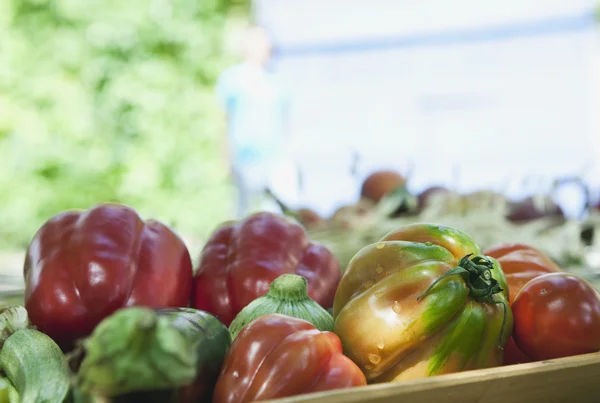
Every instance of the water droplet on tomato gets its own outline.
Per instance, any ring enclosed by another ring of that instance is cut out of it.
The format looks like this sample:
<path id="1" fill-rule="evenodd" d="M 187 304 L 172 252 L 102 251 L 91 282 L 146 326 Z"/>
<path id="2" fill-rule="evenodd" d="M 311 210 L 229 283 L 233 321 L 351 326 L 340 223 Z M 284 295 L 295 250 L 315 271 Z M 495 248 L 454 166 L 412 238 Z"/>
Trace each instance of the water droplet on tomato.
<path id="1" fill-rule="evenodd" d="M 365 284 L 365 288 L 371 288 L 369 287 L 373 286 L 374 282 L 372 281 L 367 281 Z"/>
<path id="2" fill-rule="evenodd" d="M 427 241 L 426 243 L 425 241 L 425 245 L 428 246 L 432 246 L 433 245 L 432 242 Z"/>
<path id="3" fill-rule="evenodd" d="M 377 348 L 379 349 L 383 349 L 385 346 L 384 342 L 382 339 L 379 343 L 378 341 Z"/>
<path id="4" fill-rule="evenodd" d="M 382 265 L 378 265 L 376 268 L 376 272 L 378 273 L 382 273 L 384 270 L 383 266 Z"/>
<path id="5" fill-rule="evenodd" d="M 392 310 L 396 313 L 400 313 L 402 309 L 400 303 L 398 301 L 394 301 L 393 305 L 392 306 Z"/>
<path id="6" fill-rule="evenodd" d="M 375 295 L 374 293 L 375 297 L 380 298 L 383 296 L 383 292 L 379 291 L 380 292 L 376 292 Z"/>
<path id="7" fill-rule="evenodd" d="M 232 375 L 234 378 L 238 378 L 239 377 L 239 373 L 238 371 L 234 371 L 232 374 Z"/>
<path id="8" fill-rule="evenodd" d="M 369 361 L 373 364 L 377 364 L 381 361 L 381 357 L 377 354 L 372 353 L 368 355 L 368 357 Z"/>

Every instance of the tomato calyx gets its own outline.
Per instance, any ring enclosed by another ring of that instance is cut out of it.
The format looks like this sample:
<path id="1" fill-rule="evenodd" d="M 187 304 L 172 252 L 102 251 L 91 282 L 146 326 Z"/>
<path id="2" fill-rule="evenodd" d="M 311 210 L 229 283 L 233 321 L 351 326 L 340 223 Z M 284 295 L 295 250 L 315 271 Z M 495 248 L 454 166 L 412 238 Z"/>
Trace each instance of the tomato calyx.
<path id="1" fill-rule="evenodd" d="M 431 291 L 439 282 L 448 277 L 456 275 L 460 275 L 465 282 L 469 290 L 469 296 L 479 302 L 486 302 L 495 304 L 499 304 L 503 306 L 503 319 L 499 339 L 499 348 L 503 350 L 502 343 L 507 317 L 507 311 L 508 307 L 505 301 L 501 301 L 495 300 L 493 296 L 504 291 L 497 280 L 493 278 L 491 271 L 493 268 L 493 262 L 485 256 L 479 255 L 468 254 L 460 260 L 457 267 L 449 270 L 435 281 L 420 295 L 416 298 L 419 300 L 428 295 Z"/>

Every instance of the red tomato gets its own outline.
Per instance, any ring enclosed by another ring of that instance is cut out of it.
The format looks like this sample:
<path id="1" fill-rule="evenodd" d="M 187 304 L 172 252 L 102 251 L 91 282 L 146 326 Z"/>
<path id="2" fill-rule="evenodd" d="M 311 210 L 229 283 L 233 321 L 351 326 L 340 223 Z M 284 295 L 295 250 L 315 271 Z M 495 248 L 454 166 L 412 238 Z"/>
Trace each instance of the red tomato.
<path id="1" fill-rule="evenodd" d="M 483 253 L 484 255 L 496 258 L 500 264 L 506 277 L 509 289 L 509 293 L 510 303 L 512 304 L 517 294 L 524 285 L 532 279 L 543 274 L 561 271 L 558 265 L 547 256 L 539 250 L 528 245 L 517 243 L 512 244 L 501 244 L 495 245 L 487 249 Z"/>
<path id="2" fill-rule="evenodd" d="M 595 352 L 600 350 L 600 293 L 587 281 L 575 275 L 564 273 L 552 273 L 537 277 L 527 283 L 517 295 L 512 305 L 514 320 L 514 326 L 513 337 L 517 346 L 528 356 L 535 360 L 544 360 Z"/>
<path id="3" fill-rule="evenodd" d="M 532 362 L 533 360 L 522 352 L 517 346 L 515 342 L 513 337 L 511 337 L 508 342 L 504 349 L 503 365 L 512 365 L 524 363 Z"/>
<path id="4" fill-rule="evenodd" d="M 516 296 L 523 286 L 531 280 L 541 275 L 560 271 L 559 266 L 551 259 L 542 252 L 535 248 L 525 244 L 517 243 L 503 243 L 494 245 L 485 250 L 483 254 L 496 258 L 500 264 L 505 275 L 509 289 L 509 293 L 510 303 L 512 304 Z M 521 351 L 517 346 L 511 337 L 504 350 L 504 365 L 510 365 L 522 363 L 532 362 L 533 360 Z"/>

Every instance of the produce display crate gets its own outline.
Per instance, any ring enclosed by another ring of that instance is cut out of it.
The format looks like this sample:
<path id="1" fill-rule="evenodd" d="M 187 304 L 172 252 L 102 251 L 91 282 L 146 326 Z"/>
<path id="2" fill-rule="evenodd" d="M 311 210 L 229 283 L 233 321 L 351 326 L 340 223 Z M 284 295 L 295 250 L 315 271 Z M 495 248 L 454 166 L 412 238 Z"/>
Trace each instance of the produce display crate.
<path id="1" fill-rule="evenodd" d="M 369 402 L 390 403 L 394 402 L 415 403 L 441 402 L 446 403 L 562 403 L 566 402 L 581 403 L 600 403 L 600 352 L 552 360 L 463 372 L 404 382 L 380 384 L 318 393 L 307 394 L 270 401 L 276 403 L 316 403 Z M 23 293 L 16 289 L 0 291 L 0 306 L 23 303 Z"/>
<path id="2" fill-rule="evenodd" d="M 389 383 L 301 395 L 271 401 L 282 403 L 394 402 L 417 403 L 433 402 L 456 403 L 561 403 L 565 402 L 582 403 L 600 403 L 600 352 L 532 363 L 469 371 L 395 383 Z M 583 223 L 568 222 L 558 226 L 542 222 L 526 226 L 512 227 L 502 220 L 491 220 L 489 214 L 485 229 L 470 224 L 480 221 L 472 213 L 467 220 L 463 216 L 421 217 L 419 221 L 441 221 L 464 226 L 471 232 L 478 233 L 480 239 L 496 242 L 495 238 L 514 239 L 517 232 L 527 242 L 554 253 L 552 257 L 558 260 L 563 256 L 580 256 L 583 265 L 563 266 L 564 270 L 584 277 L 600 290 L 600 268 L 587 264 L 585 257 L 592 252 L 600 257 L 599 236 L 592 245 L 581 249 L 578 244 L 571 248 L 564 240 L 571 239 L 580 232 Z M 362 246 L 375 241 L 388 230 L 416 220 L 413 216 L 394 220 L 367 222 L 366 228 L 353 228 L 349 231 L 311 231 L 312 238 L 324 243 L 341 257 L 348 259 Z M 11 270 L 0 270 L 0 306 L 23 304 L 23 285 L 20 270 L 14 270 L 14 263 Z M 600 218 L 596 215 L 586 223 L 600 229 Z"/>

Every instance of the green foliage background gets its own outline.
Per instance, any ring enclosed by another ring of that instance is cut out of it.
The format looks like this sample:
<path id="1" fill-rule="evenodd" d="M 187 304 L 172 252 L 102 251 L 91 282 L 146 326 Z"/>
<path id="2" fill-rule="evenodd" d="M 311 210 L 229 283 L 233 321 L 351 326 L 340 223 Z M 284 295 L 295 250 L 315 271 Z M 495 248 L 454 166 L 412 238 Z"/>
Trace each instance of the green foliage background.
<path id="1" fill-rule="evenodd" d="M 237 21 L 243 21 L 248 12 L 248 0 L 0 0 L 0 248 L 24 247 L 41 223 L 58 212 L 73 208 L 86 208 L 102 201 L 123 202 L 135 208 L 143 215 L 163 220 L 185 235 L 200 237 L 210 232 L 219 221 L 229 218 L 232 208 L 232 190 L 228 183 L 228 168 L 223 158 L 224 121 L 212 88 L 220 72 L 235 60 L 225 47 L 226 32 Z"/>

